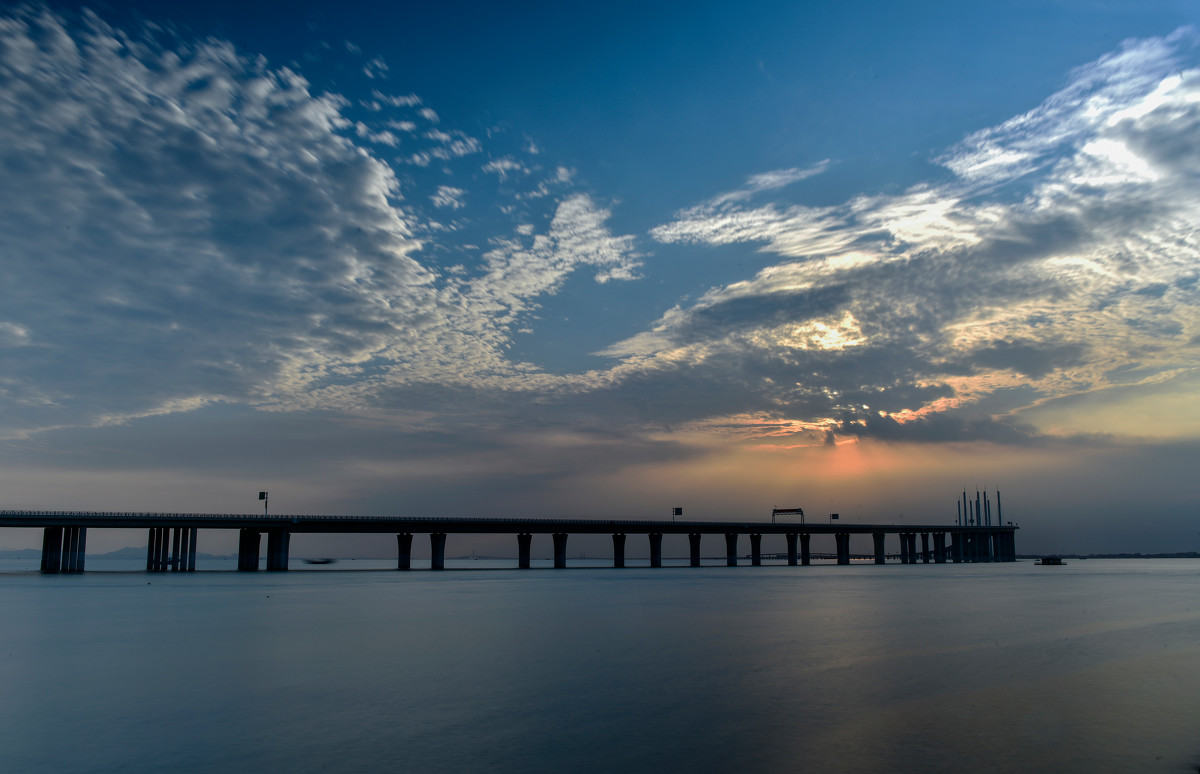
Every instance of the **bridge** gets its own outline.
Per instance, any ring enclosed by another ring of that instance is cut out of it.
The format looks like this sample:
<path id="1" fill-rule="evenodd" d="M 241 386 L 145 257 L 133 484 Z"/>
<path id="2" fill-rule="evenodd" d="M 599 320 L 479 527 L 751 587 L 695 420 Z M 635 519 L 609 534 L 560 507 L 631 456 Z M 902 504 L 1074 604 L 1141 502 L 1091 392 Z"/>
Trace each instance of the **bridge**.
<path id="1" fill-rule="evenodd" d="M 514 534 L 518 542 L 518 568 L 529 569 L 532 534 L 550 534 L 553 539 L 555 568 L 566 568 L 566 544 L 570 534 L 611 534 L 613 543 L 613 567 L 625 567 L 625 541 L 629 534 L 645 534 L 649 541 L 651 567 L 662 567 L 662 539 L 665 534 L 687 534 L 690 545 L 690 566 L 699 566 L 701 538 L 706 535 L 724 536 L 727 566 L 737 566 L 739 539 L 749 537 L 751 566 L 762 563 L 761 537 L 768 534 L 785 535 L 787 565 L 809 565 L 814 556 L 809 547 L 812 535 L 834 535 L 837 564 L 849 564 L 852 558 L 868 558 L 885 565 L 889 556 L 898 556 L 900 563 L 1016 562 L 1015 526 L 816 524 L 734 521 L 727 522 L 528 518 L 410 518 L 355 516 L 273 515 L 1 510 L 0 527 L 43 529 L 41 571 L 45 573 L 79 573 L 84 571 L 87 529 L 108 528 L 147 529 L 147 572 L 195 571 L 197 533 L 200 528 L 239 531 L 238 570 L 257 571 L 261 564 L 262 534 L 266 535 L 266 570 L 287 571 L 292 533 L 393 533 L 397 540 L 397 569 L 410 570 L 413 534 L 429 534 L 432 570 L 444 570 L 448 534 Z M 871 537 L 871 553 L 851 554 L 850 537 Z M 899 554 L 884 553 L 886 536 L 899 536 Z"/>

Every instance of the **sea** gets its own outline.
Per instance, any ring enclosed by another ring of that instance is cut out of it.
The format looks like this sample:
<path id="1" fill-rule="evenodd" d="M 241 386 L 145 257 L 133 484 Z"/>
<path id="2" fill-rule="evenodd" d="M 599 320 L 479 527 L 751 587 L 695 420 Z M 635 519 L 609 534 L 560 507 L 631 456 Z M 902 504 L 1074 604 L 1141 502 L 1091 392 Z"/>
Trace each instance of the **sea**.
<path id="1" fill-rule="evenodd" d="M 0 772 L 1195 772 L 1200 770 L 1200 560 L 1069 560 L 1061 568 L 1017 563 L 962 565 L 681 566 L 611 568 L 605 560 L 569 560 L 567 569 L 514 569 L 515 560 L 447 560 L 447 569 L 396 571 L 394 560 L 358 560 L 314 567 L 294 560 L 288 573 L 238 573 L 228 559 L 194 573 L 147 574 L 131 560 L 89 558 L 86 574 L 42 576 L 28 559 L 0 562 Z"/>

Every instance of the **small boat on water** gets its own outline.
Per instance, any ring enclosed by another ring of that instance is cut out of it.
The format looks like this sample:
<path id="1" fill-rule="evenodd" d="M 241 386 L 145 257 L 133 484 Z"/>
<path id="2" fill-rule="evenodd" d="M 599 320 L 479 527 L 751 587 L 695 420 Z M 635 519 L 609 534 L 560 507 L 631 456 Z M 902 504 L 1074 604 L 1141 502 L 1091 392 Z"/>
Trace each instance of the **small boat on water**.
<path id="1" fill-rule="evenodd" d="M 335 563 L 336 560 L 331 558 L 311 558 L 303 560 L 308 564 L 319 565 L 326 565 L 330 564 Z"/>
<path id="2" fill-rule="evenodd" d="M 1061 557 L 1055 556 L 1048 556 L 1035 560 L 1035 565 L 1052 566 L 1056 566 L 1065 565 Z"/>

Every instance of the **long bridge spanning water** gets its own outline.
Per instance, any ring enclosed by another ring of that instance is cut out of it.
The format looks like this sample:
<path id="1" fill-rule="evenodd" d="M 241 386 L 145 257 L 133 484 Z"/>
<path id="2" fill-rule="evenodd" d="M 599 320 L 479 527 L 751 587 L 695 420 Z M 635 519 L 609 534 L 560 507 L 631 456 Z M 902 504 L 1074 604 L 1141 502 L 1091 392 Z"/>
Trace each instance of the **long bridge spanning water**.
<path id="1" fill-rule="evenodd" d="M 809 565 L 814 555 L 809 546 L 812 535 L 834 535 L 837 564 L 851 563 L 850 537 L 870 537 L 872 551 L 852 555 L 873 557 L 875 564 L 887 564 L 886 536 L 898 535 L 900 563 L 1015 562 L 1015 525 L 976 526 L 938 525 L 822 524 L 755 522 L 477 518 L 408 518 L 353 516 L 196 514 L 0 510 L 0 527 L 43 529 L 42 573 L 73 573 L 84 572 L 87 529 L 147 529 L 147 572 L 195 571 L 197 532 L 202 529 L 239 530 L 238 570 L 258 571 L 261 561 L 262 535 L 266 535 L 266 570 L 287 571 L 292 533 L 394 533 L 397 540 L 397 569 L 410 570 L 414 534 L 429 534 L 432 570 L 444 569 L 447 538 L 450 534 L 514 534 L 518 542 L 518 568 L 530 568 L 530 548 L 533 534 L 550 534 L 553 539 L 555 569 L 567 567 L 567 538 L 572 534 L 611 534 L 614 567 L 624 567 L 627 535 L 647 535 L 651 567 L 662 567 L 662 539 L 665 534 L 686 534 L 690 542 L 690 566 L 699 566 L 701 539 L 706 535 L 724 536 L 728 566 L 737 566 L 739 539 L 749 536 L 751 566 L 762 564 L 761 536 L 783 534 L 786 539 L 788 565 Z"/>

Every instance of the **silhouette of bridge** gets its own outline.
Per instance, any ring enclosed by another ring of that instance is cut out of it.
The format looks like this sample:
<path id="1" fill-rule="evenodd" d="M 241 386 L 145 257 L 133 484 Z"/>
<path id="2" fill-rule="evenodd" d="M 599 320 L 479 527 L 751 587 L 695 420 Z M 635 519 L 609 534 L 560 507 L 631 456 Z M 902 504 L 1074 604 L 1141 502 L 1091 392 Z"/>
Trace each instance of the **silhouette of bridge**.
<path id="1" fill-rule="evenodd" d="M 962 562 L 1015 562 L 1015 525 L 979 526 L 940 525 L 818 524 L 736 521 L 673 521 L 531 518 L 411 518 L 356 516 L 215 514 L 0 510 L 0 527 L 43 529 L 42 573 L 84 572 L 87 529 L 140 528 L 147 529 L 147 572 L 194 571 L 198 529 L 231 529 L 239 531 L 238 570 L 257 571 L 261 563 L 262 535 L 266 534 L 266 570 L 287 571 L 291 535 L 299 533 L 394 533 L 397 539 L 397 569 L 410 570 L 413 534 L 429 534 L 432 570 L 444 569 L 448 534 L 516 534 L 518 546 L 518 568 L 529 568 L 532 534 L 550 534 L 554 542 L 554 568 L 566 568 L 566 544 L 570 534 L 612 534 L 614 567 L 625 567 L 625 538 L 630 534 L 645 534 L 649 541 L 651 567 L 662 567 L 662 537 L 667 534 L 687 534 L 690 545 L 690 566 L 699 566 L 701 538 L 706 535 L 724 536 L 727 566 L 739 564 L 738 541 L 746 535 L 750 543 L 750 565 L 762 563 L 761 536 L 780 533 L 786 537 L 787 553 L 764 555 L 787 560 L 788 565 L 808 565 L 815 558 L 830 558 L 847 565 L 854 558 L 885 564 L 890 557 L 904 564 Z M 815 554 L 809 549 L 812 535 L 834 535 L 836 550 L 834 554 Z M 850 537 L 870 536 L 873 550 L 868 553 L 850 553 Z M 900 553 L 885 553 L 884 546 L 887 535 L 899 536 Z"/>

